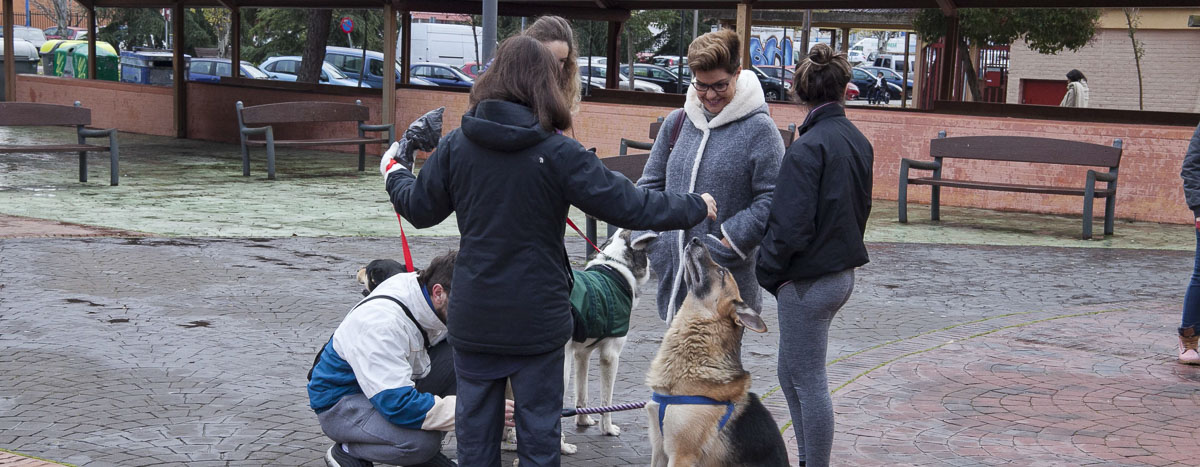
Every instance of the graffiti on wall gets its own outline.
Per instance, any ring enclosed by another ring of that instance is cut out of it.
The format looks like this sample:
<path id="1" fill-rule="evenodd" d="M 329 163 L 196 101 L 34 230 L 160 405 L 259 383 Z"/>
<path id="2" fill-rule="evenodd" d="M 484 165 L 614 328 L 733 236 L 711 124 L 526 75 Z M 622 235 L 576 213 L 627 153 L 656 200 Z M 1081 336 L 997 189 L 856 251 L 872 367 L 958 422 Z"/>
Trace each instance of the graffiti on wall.
<path id="1" fill-rule="evenodd" d="M 751 63 L 756 66 L 769 65 L 781 65 L 790 68 L 793 64 L 793 46 L 792 37 L 780 37 L 774 34 L 759 34 L 751 37 L 750 42 Z"/>

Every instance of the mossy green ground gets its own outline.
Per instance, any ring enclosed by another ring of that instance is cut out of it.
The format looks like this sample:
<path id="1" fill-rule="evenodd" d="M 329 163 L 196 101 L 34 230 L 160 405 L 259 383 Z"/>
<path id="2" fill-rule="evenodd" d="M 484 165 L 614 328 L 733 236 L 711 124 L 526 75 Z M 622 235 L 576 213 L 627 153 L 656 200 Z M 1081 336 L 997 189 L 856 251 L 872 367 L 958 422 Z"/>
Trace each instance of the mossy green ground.
<path id="1" fill-rule="evenodd" d="M 108 153 L 93 153 L 89 158 L 89 183 L 78 183 L 76 154 L 8 154 L 0 156 L 0 213 L 135 231 L 164 236 L 267 237 L 290 236 L 395 236 L 400 233 L 377 170 L 378 156 L 367 156 L 366 172 L 357 171 L 356 155 L 329 151 L 281 150 L 277 157 L 277 181 L 266 180 L 264 150 L 252 149 L 251 177 L 242 177 L 238 145 L 121 133 L 120 187 L 108 186 Z M 895 201 L 876 200 L 867 231 L 869 242 L 1017 245 L 1191 250 L 1194 246 L 1192 226 L 1118 221 L 1115 236 L 1089 241 L 1078 239 L 1081 229 L 1079 216 L 1057 216 L 949 207 L 942 207 L 942 222 L 929 222 L 927 206 L 910 205 L 910 224 L 897 223 Z M 73 128 L 0 128 L 0 140 L 5 144 L 74 142 Z M 452 217 L 436 227 L 419 230 L 406 225 L 407 235 L 455 236 L 458 230 Z M 582 229 L 584 215 L 574 209 L 570 215 Z M 1095 231 L 1102 232 L 1102 221 L 1096 220 Z M 943 197 L 953 200 L 953 189 Z"/>

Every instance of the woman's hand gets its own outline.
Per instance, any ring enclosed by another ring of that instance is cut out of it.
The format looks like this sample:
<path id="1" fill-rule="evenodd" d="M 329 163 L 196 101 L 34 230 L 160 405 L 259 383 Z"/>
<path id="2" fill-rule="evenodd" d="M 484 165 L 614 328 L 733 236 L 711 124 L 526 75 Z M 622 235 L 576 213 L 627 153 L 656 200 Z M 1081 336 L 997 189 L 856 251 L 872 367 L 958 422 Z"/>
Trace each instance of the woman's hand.
<path id="1" fill-rule="evenodd" d="M 707 217 L 711 220 L 716 220 L 718 211 L 715 199 L 708 193 L 703 193 L 701 196 L 707 206 L 708 212 Z"/>
<path id="2" fill-rule="evenodd" d="M 722 245 L 729 249 L 732 249 L 732 246 L 730 242 L 727 237 L 723 237 L 721 240 Z"/>

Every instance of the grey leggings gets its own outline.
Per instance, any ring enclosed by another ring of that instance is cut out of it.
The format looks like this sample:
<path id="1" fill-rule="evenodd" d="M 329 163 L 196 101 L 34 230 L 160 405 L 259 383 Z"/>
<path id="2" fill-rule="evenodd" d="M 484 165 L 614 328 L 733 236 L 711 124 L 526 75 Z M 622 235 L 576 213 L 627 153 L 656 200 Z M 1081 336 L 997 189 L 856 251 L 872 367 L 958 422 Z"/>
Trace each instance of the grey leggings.
<path id="1" fill-rule="evenodd" d="M 826 360 L 828 331 L 833 317 L 849 298 L 853 289 L 854 277 L 853 268 L 807 280 L 793 282 L 778 290 L 778 307 L 780 338 L 778 366 L 777 370 L 781 388 L 787 400 L 797 441 L 799 459 L 808 467 L 829 465 L 834 433 L 833 409 L 826 374 Z"/>

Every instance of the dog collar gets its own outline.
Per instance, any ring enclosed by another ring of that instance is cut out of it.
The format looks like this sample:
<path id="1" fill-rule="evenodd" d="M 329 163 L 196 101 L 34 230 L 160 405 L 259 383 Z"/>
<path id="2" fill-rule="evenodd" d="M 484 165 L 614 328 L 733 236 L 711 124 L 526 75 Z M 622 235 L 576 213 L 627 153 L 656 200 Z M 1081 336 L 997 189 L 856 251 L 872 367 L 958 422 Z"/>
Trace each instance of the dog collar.
<path id="1" fill-rule="evenodd" d="M 718 431 L 722 430 L 730 418 L 735 406 L 733 402 L 729 401 L 720 401 L 705 396 L 691 395 L 664 395 L 656 392 L 652 392 L 652 401 L 659 403 L 659 417 L 660 433 L 662 433 L 665 416 L 665 412 L 668 405 L 674 404 L 691 405 L 723 405 L 727 406 L 725 415 L 719 420 L 718 427 Z"/>
<path id="2" fill-rule="evenodd" d="M 598 270 L 612 278 L 617 284 L 621 291 L 625 293 L 627 296 L 632 297 L 632 291 L 625 277 L 613 267 L 603 264 L 597 264 L 597 265 L 587 268 L 586 271 Z"/>

